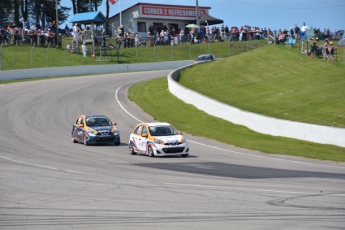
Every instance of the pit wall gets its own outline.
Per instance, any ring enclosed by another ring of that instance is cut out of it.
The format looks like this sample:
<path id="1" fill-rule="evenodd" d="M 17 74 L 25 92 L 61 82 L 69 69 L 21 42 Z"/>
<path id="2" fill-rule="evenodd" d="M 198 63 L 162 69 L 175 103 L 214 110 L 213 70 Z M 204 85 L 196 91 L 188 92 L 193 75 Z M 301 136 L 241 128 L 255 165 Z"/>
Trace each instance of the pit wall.
<path id="1" fill-rule="evenodd" d="M 191 90 L 183 86 L 176 82 L 182 70 L 186 68 L 192 67 L 192 64 L 173 71 L 168 76 L 168 86 L 171 93 L 186 103 L 191 104 L 203 111 L 213 116 L 226 120 L 235 124 L 246 126 L 250 129 L 260 133 L 297 139 L 324 144 L 328 144 L 345 147 L 345 129 L 304 123 L 285 120 L 269 117 L 242 110 L 228 105 Z"/>
<path id="2" fill-rule="evenodd" d="M 187 60 L 185 61 L 157 62 L 150 63 L 128 64 L 120 64 L 98 65 L 69 66 L 62 67 L 40 68 L 25 69 L 13 70 L 0 71 L 0 81 L 15 80 L 25 79 L 30 78 L 41 78 L 61 76 L 73 76 L 77 75 L 100 74 L 120 72 L 125 72 L 148 71 L 155 70 L 176 69 L 189 64 L 193 64 L 193 60 Z"/>

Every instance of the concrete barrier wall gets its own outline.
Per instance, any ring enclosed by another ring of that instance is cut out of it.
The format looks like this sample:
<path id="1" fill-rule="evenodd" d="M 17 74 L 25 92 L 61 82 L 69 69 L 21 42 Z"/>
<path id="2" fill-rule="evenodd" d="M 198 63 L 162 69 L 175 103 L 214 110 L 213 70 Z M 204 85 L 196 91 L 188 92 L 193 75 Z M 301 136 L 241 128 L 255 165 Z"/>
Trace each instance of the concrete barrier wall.
<path id="1" fill-rule="evenodd" d="M 93 74 L 99 74 L 119 72 L 125 72 L 146 71 L 153 70 L 176 69 L 193 63 L 193 60 L 188 60 L 186 61 L 157 62 L 152 63 L 124 64 L 95 65 L 71 66 L 62 67 L 40 68 L 26 69 L 14 70 L 0 71 L 0 81 L 13 80 L 25 79 L 30 78 L 40 78 L 62 76 L 67 76 Z"/>
<path id="2" fill-rule="evenodd" d="M 185 102 L 193 105 L 199 109 L 204 111 L 210 115 L 224 119 L 233 123 L 245 126 L 257 132 L 277 136 L 293 138 L 318 143 L 335 145 L 345 147 L 345 128 L 337 128 L 304 123 L 296 122 L 274 118 L 261 115 L 245 111 L 228 105 L 217 101 L 213 99 L 200 94 L 185 87 L 176 82 L 176 80 L 179 76 L 180 71 L 190 66 L 186 66 L 173 71 L 168 76 L 168 83 L 169 91 L 177 97 Z"/>

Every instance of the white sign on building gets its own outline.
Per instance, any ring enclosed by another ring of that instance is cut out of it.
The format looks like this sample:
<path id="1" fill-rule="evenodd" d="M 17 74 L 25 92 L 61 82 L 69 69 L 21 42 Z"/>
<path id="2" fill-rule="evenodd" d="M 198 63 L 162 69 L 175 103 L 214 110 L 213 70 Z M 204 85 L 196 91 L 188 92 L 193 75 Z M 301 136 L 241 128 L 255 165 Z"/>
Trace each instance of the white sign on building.
<path id="1" fill-rule="evenodd" d="M 115 36 L 120 25 L 120 15 L 121 17 L 121 22 L 124 28 L 124 32 L 129 32 L 137 34 L 142 37 L 146 37 L 149 30 L 150 25 L 154 27 L 155 29 L 159 28 L 163 28 L 165 26 L 171 26 L 176 30 L 174 31 L 179 31 L 179 29 L 183 29 L 188 24 L 195 21 L 197 15 L 195 6 L 173 5 L 160 4 L 142 3 L 138 3 L 125 10 L 109 18 L 109 23 L 112 28 L 113 32 L 113 36 Z M 208 12 L 212 7 L 199 6 L 199 16 L 200 16 Z"/>

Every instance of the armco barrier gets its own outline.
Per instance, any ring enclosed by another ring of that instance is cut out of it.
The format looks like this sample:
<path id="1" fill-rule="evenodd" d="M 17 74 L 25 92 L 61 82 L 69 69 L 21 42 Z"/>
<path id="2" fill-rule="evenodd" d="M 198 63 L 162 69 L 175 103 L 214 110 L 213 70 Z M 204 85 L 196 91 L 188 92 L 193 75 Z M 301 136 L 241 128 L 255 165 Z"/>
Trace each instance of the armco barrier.
<path id="1" fill-rule="evenodd" d="M 257 132 L 277 136 L 287 137 L 324 144 L 330 144 L 345 147 L 345 128 L 337 128 L 304 123 L 284 120 L 265 116 L 245 111 L 220 102 L 200 94 L 185 87 L 176 82 L 176 80 L 179 76 L 181 70 L 193 66 L 189 65 L 171 72 L 168 76 L 168 83 L 169 91 L 177 97 L 185 102 L 193 105 L 211 115 L 217 117 L 224 119 L 233 123 L 245 126 Z"/>
<path id="2" fill-rule="evenodd" d="M 14 70 L 0 71 L 0 81 L 13 80 L 25 79 L 30 78 L 41 78 L 48 77 L 81 75 L 90 74 L 99 74 L 119 72 L 124 72 L 147 71 L 153 70 L 176 69 L 193 63 L 193 60 L 187 60 L 185 61 L 157 62 L 151 63 L 127 64 L 120 64 L 98 65 L 69 66 L 63 67 L 40 68 L 26 69 Z"/>

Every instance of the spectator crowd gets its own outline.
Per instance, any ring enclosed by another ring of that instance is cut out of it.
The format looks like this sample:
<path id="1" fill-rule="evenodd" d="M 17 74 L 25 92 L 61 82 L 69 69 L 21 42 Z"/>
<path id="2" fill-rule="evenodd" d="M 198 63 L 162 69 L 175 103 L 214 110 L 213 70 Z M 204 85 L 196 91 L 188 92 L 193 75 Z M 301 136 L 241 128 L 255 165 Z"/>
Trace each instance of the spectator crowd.
<path id="1" fill-rule="evenodd" d="M 255 26 L 245 25 L 239 27 L 235 26 L 230 27 L 222 25 L 220 26 L 209 26 L 201 25 L 200 28 L 190 28 L 187 26 L 183 28 L 176 28 L 172 25 L 159 26 L 155 27 L 151 25 L 147 28 L 147 37 L 141 38 L 136 34 L 132 32 L 125 32 L 123 25 L 119 26 L 116 32 L 113 34 L 111 27 L 104 28 L 100 25 L 95 25 L 94 31 L 102 31 L 102 46 L 106 46 L 106 38 L 115 35 L 116 41 L 116 48 L 128 48 L 142 46 L 146 46 L 179 44 L 183 44 L 187 42 L 192 44 L 203 43 L 221 42 L 225 40 L 234 41 L 240 41 L 255 40 L 273 38 L 276 44 L 285 43 L 289 37 L 297 41 L 306 36 L 308 29 L 307 25 L 303 23 L 300 29 L 296 24 L 288 30 L 286 28 L 283 30 L 279 29 L 276 33 L 269 29 Z M 77 39 L 79 32 L 84 31 L 76 24 L 70 29 L 67 24 L 64 30 L 58 30 L 55 21 L 49 22 L 44 31 L 40 25 L 32 25 L 27 21 L 22 21 L 19 25 L 7 26 L 0 26 L 0 44 L 5 45 L 18 45 L 20 44 L 39 45 L 43 46 L 48 44 L 54 47 L 61 48 L 61 36 L 72 36 Z M 311 42 L 310 48 L 310 52 L 316 54 L 322 54 L 325 60 L 334 60 L 333 56 L 335 48 L 332 42 L 327 42 L 333 39 L 334 35 L 329 29 L 324 29 L 323 33 L 319 28 L 310 28 L 314 30 L 315 40 Z M 316 44 L 317 39 L 326 41 L 320 48 Z M 83 47 L 84 55 L 87 50 L 85 42 Z M 88 26 L 83 30 L 91 31 Z M 115 48 L 113 44 L 109 44 L 110 48 Z M 97 41 L 96 35 L 94 38 Z"/>
<path id="2" fill-rule="evenodd" d="M 26 22 L 22 22 L 18 25 L 12 25 L 14 26 L 9 25 L 5 27 L 0 26 L 0 43 L 4 45 L 13 44 L 11 45 L 27 44 L 34 45 L 32 44 L 41 45 L 50 44 L 56 47 L 61 47 L 61 33 L 58 32 L 55 21 L 50 22 L 46 27 L 47 29 L 44 31 L 40 25 L 31 25 L 27 20 Z"/>

